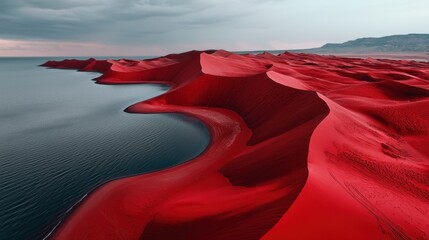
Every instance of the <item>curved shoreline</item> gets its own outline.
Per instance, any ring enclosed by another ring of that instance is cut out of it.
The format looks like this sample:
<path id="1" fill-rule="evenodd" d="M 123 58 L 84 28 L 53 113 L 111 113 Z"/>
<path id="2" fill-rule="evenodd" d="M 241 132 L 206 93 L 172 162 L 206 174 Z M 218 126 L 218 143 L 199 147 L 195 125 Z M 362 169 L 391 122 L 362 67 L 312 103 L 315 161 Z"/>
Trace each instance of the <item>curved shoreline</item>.
<path id="1" fill-rule="evenodd" d="M 141 173 L 134 174 L 122 176 L 110 179 L 93 187 L 90 191 L 86 192 L 78 201 L 69 208 L 67 210 L 54 227 L 51 231 L 43 237 L 43 240 L 48 239 L 50 239 L 51 236 L 62 223 L 66 219 L 72 214 L 73 210 L 79 207 L 88 196 L 94 193 L 98 189 L 104 185 L 109 183 L 113 181 L 115 181 L 126 178 L 135 177 L 144 174 L 149 174 L 164 170 L 165 169 L 160 169 L 162 170 L 153 170 Z M 193 158 L 190 158 L 185 161 L 181 163 L 178 163 L 169 167 L 165 168 L 166 169 L 173 167 L 178 166 L 199 157 L 201 155 L 207 150 L 211 142 L 211 137 L 209 141 L 209 142 L 204 150 Z M 203 121 L 190 115 L 188 116 L 192 117 L 198 121 L 205 126 L 207 126 Z M 178 112 L 166 112 L 167 114 L 170 113 L 182 115 L 187 116 L 186 114 Z M 124 112 L 126 112 L 126 109 L 124 109 Z M 146 83 L 149 84 L 153 84 L 151 83 Z M 163 84 L 166 85 L 168 84 Z"/>
<path id="2" fill-rule="evenodd" d="M 402 98 L 419 108 L 427 105 L 424 99 L 429 97 L 429 89 L 424 80 L 429 74 L 423 70 L 428 64 L 403 61 L 350 59 L 303 54 L 282 54 L 238 55 L 222 51 L 198 52 L 194 51 L 143 61 L 119 60 L 98 61 L 91 59 L 84 61 L 48 62 L 44 66 L 99 71 L 104 73 L 96 82 L 107 84 L 165 82 L 173 81 L 170 91 L 157 97 L 129 106 L 126 111 L 139 113 L 152 112 L 182 112 L 198 118 L 206 124 L 213 136 L 206 151 L 192 161 L 161 171 L 118 180 L 102 186 L 87 198 L 55 232 L 53 237 L 60 239 L 75 239 L 111 237 L 133 239 L 164 239 L 173 236 L 177 239 L 235 239 L 239 236 L 244 239 L 316 238 L 321 235 L 333 238 L 364 238 L 419 237 L 422 233 L 411 229 L 410 222 L 425 232 L 429 227 L 422 214 L 410 207 L 417 205 L 425 207 L 425 197 L 416 200 L 392 196 L 387 207 L 375 204 L 398 190 L 419 196 L 426 194 L 424 188 L 404 186 L 404 181 L 426 182 L 417 167 L 422 168 L 414 159 L 421 157 L 427 160 L 429 155 L 418 142 L 428 140 L 429 128 L 424 121 L 424 114 L 404 121 L 413 123 L 412 128 L 402 126 L 400 118 L 387 118 L 393 114 L 402 114 Z M 391 216 L 391 210 L 403 206 L 398 213 L 406 222 Z M 413 164 L 392 162 L 404 157 Z M 384 109 L 377 109 L 368 99 L 383 105 Z M 388 179 L 377 178 L 377 172 L 382 172 Z M 414 174 L 403 176 L 404 167 Z M 389 101 L 397 105 L 390 111 Z M 307 225 L 312 226 L 312 231 L 304 231 Z M 339 226 L 348 230 L 338 231 Z M 403 215 L 412 211 L 413 215 Z"/>
<path id="3" fill-rule="evenodd" d="M 97 189 L 106 184 L 110 182 L 126 178 L 138 176 L 144 174 L 148 174 L 164 170 L 162 169 L 158 170 L 152 170 L 139 173 L 126 175 L 112 178 L 104 182 L 99 183 L 87 192 L 80 197 L 78 201 L 68 208 L 67 209 L 62 216 L 60 216 L 58 221 L 56 221 L 55 225 L 49 232 L 49 229 L 35 234 L 36 238 L 48 239 L 52 238 L 50 237 L 63 222 L 64 220 L 68 218 L 74 209 L 78 208 L 87 197 L 89 195 L 93 194 Z M 192 117 L 192 121 L 197 121 L 197 124 L 201 124 L 205 128 L 204 131 L 207 131 L 208 136 L 210 134 L 206 124 L 203 121 L 188 114 L 183 113 L 179 112 L 165 112 L 168 114 L 176 118 L 183 120 L 188 117 Z M 177 163 L 166 168 L 174 167 L 192 160 L 196 158 L 207 150 L 212 139 L 209 136 L 209 141 L 207 145 L 202 151 L 191 158 L 187 159 L 183 162 Z M 141 84 L 157 85 L 165 87 L 172 88 L 172 84 L 168 82 L 152 82 L 148 83 L 143 83 Z M 167 91 L 156 96 L 146 99 L 148 100 L 152 98 L 157 97 L 169 91 Z M 65 70 L 76 71 L 76 69 L 64 69 L 64 68 L 60 70 Z M 101 73 L 96 71 L 80 71 L 83 72 L 94 72 Z M 126 112 L 126 108 L 122 111 Z M 102 85 L 108 85 L 107 83 Z M 177 114 L 179 116 L 173 116 Z M 55 69 L 54 67 L 50 69 Z M 90 80 L 95 80 L 95 78 Z M 49 67 L 46 68 L 49 69 Z"/>

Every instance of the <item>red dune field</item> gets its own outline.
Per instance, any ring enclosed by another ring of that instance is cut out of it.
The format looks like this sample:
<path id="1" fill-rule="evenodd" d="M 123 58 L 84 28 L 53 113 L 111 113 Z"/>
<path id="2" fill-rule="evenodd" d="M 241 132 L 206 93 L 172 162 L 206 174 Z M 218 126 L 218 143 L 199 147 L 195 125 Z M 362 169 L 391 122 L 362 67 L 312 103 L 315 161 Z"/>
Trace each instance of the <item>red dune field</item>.
<path id="1" fill-rule="evenodd" d="M 194 51 L 145 60 L 78 60 L 50 61 L 42 65 L 47 67 L 102 72 L 96 81 L 101 84 L 167 83 L 172 87 L 167 93 L 133 105 L 125 110 L 130 113 L 153 113 L 176 112 L 190 115 L 203 121 L 211 132 L 211 143 L 199 157 L 180 165 L 156 172 L 110 181 L 88 195 L 60 225 L 52 235 L 52 239 L 203 239 L 207 240 L 256 239 L 429 239 L 429 63 L 401 60 L 386 60 L 350 58 L 287 53 L 276 55 L 265 53 L 257 55 L 241 55 L 220 50 L 216 51 Z"/>

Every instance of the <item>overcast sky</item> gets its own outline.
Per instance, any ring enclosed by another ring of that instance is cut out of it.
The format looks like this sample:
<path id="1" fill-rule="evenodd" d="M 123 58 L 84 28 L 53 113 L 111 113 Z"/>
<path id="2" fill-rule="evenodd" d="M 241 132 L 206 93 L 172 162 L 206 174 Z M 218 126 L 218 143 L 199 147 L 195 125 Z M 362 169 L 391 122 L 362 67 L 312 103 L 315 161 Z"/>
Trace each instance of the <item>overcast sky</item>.
<path id="1" fill-rule="evenodd" d="M 397 34 L 416 33 L 429 33 L 429 0 L 204 0 L 0 0 L 0 56 L 48 56 L 57 55 L 61 56 L 154 55 L 198 49 L 254 50 L 259 49 L 289 49 L 317 47 L 327 42 L 341 42 L 361 37 L 374 37 Z"/>

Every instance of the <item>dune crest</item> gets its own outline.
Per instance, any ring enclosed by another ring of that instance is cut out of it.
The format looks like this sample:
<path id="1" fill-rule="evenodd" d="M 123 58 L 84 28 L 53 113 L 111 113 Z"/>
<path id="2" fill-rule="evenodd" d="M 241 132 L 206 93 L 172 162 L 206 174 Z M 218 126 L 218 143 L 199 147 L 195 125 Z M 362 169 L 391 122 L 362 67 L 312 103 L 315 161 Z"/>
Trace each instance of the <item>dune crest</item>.
<path id="1" fill-rule="evenodd" d="M 429 63 L 387 60 L 344 58 L 292 53 L 279 54 L 239 55 L 222 50 L 214 51 L 194 51 L 145 60 L 79 60 L 49 61 L 41 66 L 102 72 L 96 81 L 102 84 L 165 83 L 173 86 L 168 93 L 130 106 L 125 111 L 132 113 L 178 112 L 191 115 L 203 121 L 211 132 L 211 143 L 203 154 L 191 161 L 162 171 L 117 180 L 107 183 L 89 195 L 54 232 L 52 239 L 322 239 L 424 239 L 429 238 L 429 151 L 426 146 L 429 141 Z"/>

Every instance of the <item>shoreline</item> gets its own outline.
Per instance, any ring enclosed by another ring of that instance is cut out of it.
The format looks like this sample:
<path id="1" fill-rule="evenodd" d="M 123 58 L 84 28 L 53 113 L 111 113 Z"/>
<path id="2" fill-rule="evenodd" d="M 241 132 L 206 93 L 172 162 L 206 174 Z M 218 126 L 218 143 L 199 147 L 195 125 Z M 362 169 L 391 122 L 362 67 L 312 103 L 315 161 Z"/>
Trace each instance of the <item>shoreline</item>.
<path id="1" fill-rule="evenodd" d="M 191 161 L 160 171 L 117 180 L 104 184 L 87 197 L 54 233 L 53 239 L 76 239 L 88 237 L 99 239 L 107 236 L 159 239 L 173 236 L 177 239 L 199 239 L 203 237 L 233 239 L 236 234 L 246 239 L 277 239 L 289 236 L 313 238 L 321 235 L 343 238 L 351 235 L 349 231 L 340 231 L 329 223 L 340 222 L 343 229 L 354 229 L 353 238 L 405 236 L 419 237 L 410 226 L 392 217 L 390 208 L 403 207 L 399 215 L 414 211 L 413 218 L 407 217 L 407 221 L 416 224 L 424 230 L 424 217 L 411 207 L 425 205 L 420 201 L 405 202 L 393 194 L 397 188 L 410 194 L 425 191 L 418 188 L 405 188 L 398 181 L 420 181 L 419 170 L 413 170 L 415 163 L 400 167 L 391 159 L 406 158 L 412 162 L 419 157 L 427 158 L 420 142 L 428 138 L 423 116 L 405 120 L 414 122 L 415 129 L 402 129 L 398 121 L 384 118 L 390 114 L 400 114 L 411 106 L 421 108 L 425 102 L 402 93 L 407 91 L 425 98 L 429 93 L 428 87 L 414 75 L 426 76 L 427 72 L 413 69 L 426 64 L 401 61 L 366 59 L 349 59 L 340 57 L 285 53 L 277 56 L 266 53 L 257 55 L 239 55 L 220 50 L 201 52 L 195 51 L 142 61 L 120 60 L 98 61 L 94 59 L 83 61 L 72 60 L 45 63 L 50 67 L 100 71 L 104 74 L 95 80 L 103 84 L 175 82 L 166 93 L 128 107 L 125 111 L 136 113 L 178 112 L 199 118 L 211 132 L 210 143 L 204 152 Z M 374 192 L 392 195 L 388 207 L 374 204 L 381 199 Z M 369 97 L 391 111 L 383 112 L 365 100 Z M 377 170 L 394 179 L 387 182 L 376 177 Z M 404 167 L 415 173 L 406 179 L 401 174 Z M 404 142 L 395 141 L 393 132 L 402 136 Z M 227 232 L 211 230 L 222 226 L 230 228 Z M 302 231 L 307 224 L 313 226 L 312 231 Z M 396 150 L 406 148 L 407 156 Z M 421 131 L 425 135 L 414 135 L 414 131 Z M 368 185 L 373 188 L 375 192 L 368 191 Z M 379 147 L 379 141 L 388 142 Z M 406 104 L 400 99 L 410 100 Z"/>

